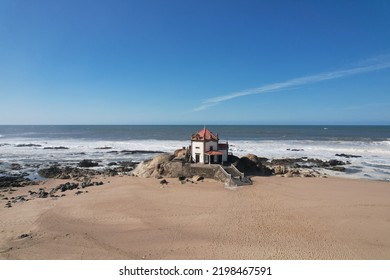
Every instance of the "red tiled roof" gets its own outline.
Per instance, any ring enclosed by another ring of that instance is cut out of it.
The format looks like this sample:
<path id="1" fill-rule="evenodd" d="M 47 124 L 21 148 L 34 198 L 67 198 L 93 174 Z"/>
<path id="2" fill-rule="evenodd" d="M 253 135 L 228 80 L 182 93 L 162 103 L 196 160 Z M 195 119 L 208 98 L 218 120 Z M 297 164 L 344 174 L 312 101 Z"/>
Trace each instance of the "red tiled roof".
<path id="1" fill-rule="evenodd" d="M 198 140 L 207 141 L 212 140 L 217 141 L 219 140 L 217 135 L 214 134 L 209 130 L 205 128 L 195 134 L 192 135 L 192 140 Z"/>

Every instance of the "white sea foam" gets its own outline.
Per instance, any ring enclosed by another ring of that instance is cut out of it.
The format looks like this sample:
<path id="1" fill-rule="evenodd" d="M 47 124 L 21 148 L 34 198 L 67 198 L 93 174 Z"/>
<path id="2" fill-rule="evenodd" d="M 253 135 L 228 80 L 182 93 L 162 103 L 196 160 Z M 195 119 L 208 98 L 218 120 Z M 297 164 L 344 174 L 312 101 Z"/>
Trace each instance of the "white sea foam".
<path id="1" fill-rule="evenodd" d="M 378 142 L 342 141 L 237 141 L 235 142 L 231 141 L 231 151 L 238 156 L 242 156 L 248 153 L 252 153 L 264 157 L 271 159 L 278 158 L 299 158 L 301 157 L 316 158 L 324 160 L 337 159 L 350 162 L 350 165 L 346 165 L 347 173 L 335 172 L 329 172 L 329 174 L 348 177 L 384 180 L 390 180 L 388 165 L 390 167 L 390 151 L 388 141 Z M 336 154 L 344 154 L 360 156 L 351 158 L 336 157 Z M 349 168 L 352 172 L 347 172 Z M 361 170 L 358 172 L 354 171 Z"/>
<path id="2" fill-rule="evenodd" d="M 237 156 L 243 156 L 250 153 L 271 159 L 278 158 L 298 158 L 303 157 L 316 158 L 324 160 L 337 159 L 352 163 L 346 166 L 347 173 L 328 172 L 334 175 L 361 178 L 368 178 L 382 180 L 390 180 L 390 141 L 365 142 L 361 141 L 341 141 L 285 140 L 241 141 L 230 141 L 230 151 Z M 112 161 L 126 161 L 130 160 L 141 161 L 153 157 L 151 153 L 144 153 L 128 154 L 120 151 L 129 150 L 172 152 L 177 149 L 190 145 L 190 141 L 158 140 L 101 141 L 81 140 L 64 140 L 15 138 L 6 140 L 10 145 L 0 146 L 1 161 L 6 162 L 33 163 L 48 164 L 55 162 L 75 163 L 86 158 L 90 159 L 101 160 L 105 163 Z M 348 158 L 336 157 L 335 154 L 345 154 L 361 156 L 357 158 Z M 19 144 L 27 144 L 42 145 L 39 147 L 15 147 Z M 69 149 L 43 149 L 47 147 L 62 147 Z M 98 149 L 104 147 L 111 147 L 111 149 Z"/>
<path id="3" fill-rule="evenodd" d="M 141 141 L 137 140 L 125 141 L 98 141 L 76 140 L 38 140 L 14 139 L 9 142 L 14 144 L 0 147 L 0 151 L 3 160 L 17 162 L 34 161 L 38 162 L 55 161 L 63 162 L 61 161 L 77 161 L 84 158 L 99 159 L 106 161 L 113 160 L 144 160 L 152 156 L 150 153 L 139 153 L 132 155 L 120 152 L 126 150 L 130 151 L 137 150 L 152 151 L 171 152 L 179 147 L 189 145 L 184 141 L 167 141 L 145 140 Z M 27 144 L 40 145 L 39 147 L 35 146 L 29 146 L 15 147 L 18 145 L 25 145 Z M 54 148 L 56 147 L 65 147 L 68 149 L 43 149 L 46 148 Z M 105 147 L 111 147 L 111 149 L 100 149 Z M 119 153 L 114 153 L 116 151 Z"/>

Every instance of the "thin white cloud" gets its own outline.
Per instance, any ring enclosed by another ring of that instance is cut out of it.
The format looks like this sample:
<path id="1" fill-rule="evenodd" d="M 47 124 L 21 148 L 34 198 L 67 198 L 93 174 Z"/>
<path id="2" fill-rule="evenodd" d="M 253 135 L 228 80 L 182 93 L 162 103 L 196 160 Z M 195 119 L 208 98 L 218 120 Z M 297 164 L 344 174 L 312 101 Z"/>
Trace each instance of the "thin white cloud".
<path id="1" fill-rule="evenodd" d="M 342 70 L 325 73 L 297 78 L 292 79 L 284 82 L 269 84 L 261 87 L 250 89 L 245 90 L 229 94 L 208 99 L 204 101 L 200 106 L 196 107 L 193 111 L 202 111 L 215 106 L 225 101 L 241 97 L 246 96 L 265 93 L 287 89 L 294 87 L 323 81 L 336 79 L 341 78 L 348 76 L 390 68 L 390 61 L 383 62 L 381 63 L 371 64 L 371 65 L 352 68 L 346 70 Z"/>

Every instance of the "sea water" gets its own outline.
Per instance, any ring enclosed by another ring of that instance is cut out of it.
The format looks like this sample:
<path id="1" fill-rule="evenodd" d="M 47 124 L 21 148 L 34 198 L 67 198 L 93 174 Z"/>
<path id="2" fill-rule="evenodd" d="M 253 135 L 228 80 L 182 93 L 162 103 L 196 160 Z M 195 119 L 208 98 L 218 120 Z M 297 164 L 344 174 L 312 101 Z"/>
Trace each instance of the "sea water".
<path id="1" fill-rule="evenodd" d="M 191 135 L 201 130 L 204 126 L 188 125 L 163 125 L 159 126 L 147 125 L 81 125 L 79 126 L 0 126 L 0 174 L 10 172 L 11 164 L 15 163 L 31 166 L 23 171 L 34 172 L 37 166 L 48 166 L 54 163 L 73 165 L 83 159 L 99 160 L 102 166 L 114 161 L 142 161 L 152 157 L 159 152 L 172 152 L 177 149 L 189 146 Z M 211 125 L 206 127 L 219 135 L 221 142 L 229 142 L 230 152 L 238 156 L 243 156 L 250 153 L 270 159 L 281 158 L 298 158 L 302 157 L 315 158 L 323 160 L 336 159 L 351 162 L 346 166 L 346 172 L 334 172 L 330 175 L 390 181 L 390 126 L 273 126 L 251 125 Z M 346 158 L 336 156 L 336 154 L 346 154 L 360 157 Z"/>

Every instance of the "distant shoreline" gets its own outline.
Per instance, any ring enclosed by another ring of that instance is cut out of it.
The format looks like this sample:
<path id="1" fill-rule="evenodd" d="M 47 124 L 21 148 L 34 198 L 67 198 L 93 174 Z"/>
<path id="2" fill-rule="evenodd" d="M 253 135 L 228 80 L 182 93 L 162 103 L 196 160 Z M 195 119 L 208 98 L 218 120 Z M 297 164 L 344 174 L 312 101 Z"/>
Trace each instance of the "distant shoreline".
<path id="1" fill-rule="evenodd" d="M 124 125 L 120 126 L 103 125 L 105 126 L 32 126 L 22 127 L 18 126 L 0 127 L 0 153 L 2 157 L 0 161 L 0 174 L 11 171 L 11 164 L 26 166 L 18 171 L 30 173 L 32 179 L 36 175 L 35 168 L 46 168 L 54 164 L 76 166 L 81 160 L 88 159 L 99 162 L 99 166 L 103 167 L 115 162 L 140 162 L 153 157 L 153 153 L 168 152 L 190 145 L 190 136 L 200 127 L 195 125 L 157 126 L 147 126 L 143 125 L 131 126 Z M 348 161 L 352 164 L 344 166 L 346 170 L 344 174 L 340 172 L 329 174 L 333 176 L 341 175 L 351 178 L 365 178 L 377 180 L 390 180 L 390 126 L 372 126 L 365 128 L 358 126 L 328 126 L 326 130 L 321 126 L 262 126 L 258 125 L 242 126 L 221 126 L 208 126 L 214 131 L 219 133 L 221 140 L 229 142 L 229 152 L 240 157 L 251 153 L 270 160 L 277 159 L 302 158 L 317 159 L 325 161 L 336 160 Z M 352 158 L 344 158 L 336 155 L 343 154 L 357 156 Z"/>

